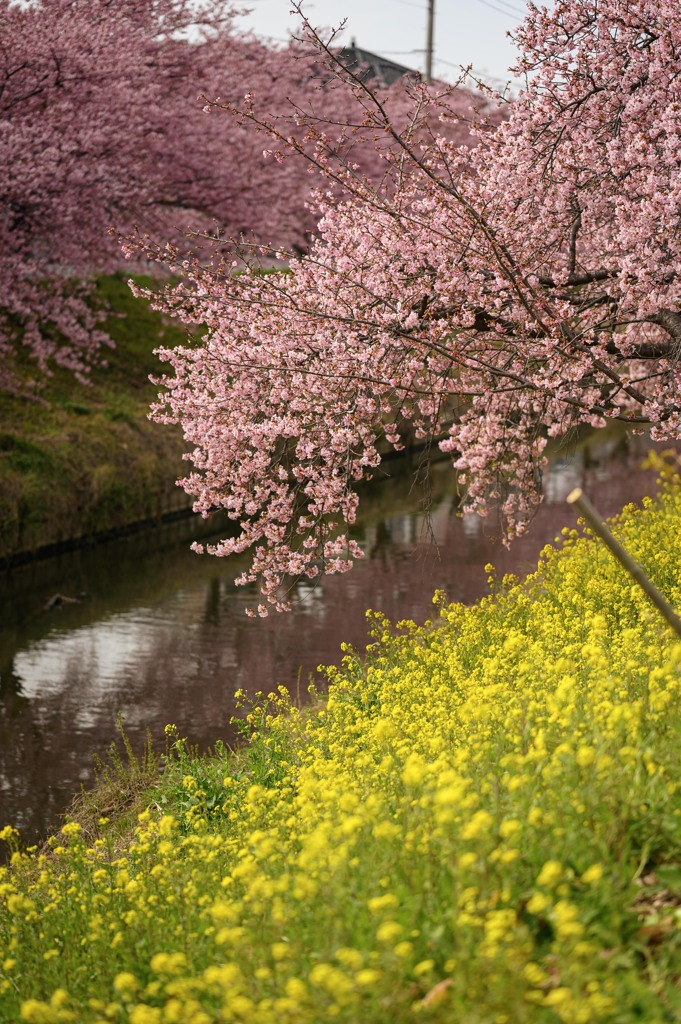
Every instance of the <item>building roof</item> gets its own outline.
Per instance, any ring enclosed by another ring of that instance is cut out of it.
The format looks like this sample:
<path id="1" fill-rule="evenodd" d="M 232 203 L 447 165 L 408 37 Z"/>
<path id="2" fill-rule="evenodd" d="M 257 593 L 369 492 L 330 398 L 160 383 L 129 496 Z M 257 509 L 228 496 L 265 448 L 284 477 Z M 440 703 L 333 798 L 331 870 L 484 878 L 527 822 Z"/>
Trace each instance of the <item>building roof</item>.
<path id="1" fill-rule="evenodd" d="M 416 75 L 420 73 L 415 69 L 406 67 L 376 54 L 358 47 L 354 39 L 352 39 L 350 45 L 342 47 L 338 52 L 338 57 L 350 70 L 355 71 L 359 69 L 364 69 L 361 75 L 362 80 L 379 79 L 389 86 L 405 75 Z"/>

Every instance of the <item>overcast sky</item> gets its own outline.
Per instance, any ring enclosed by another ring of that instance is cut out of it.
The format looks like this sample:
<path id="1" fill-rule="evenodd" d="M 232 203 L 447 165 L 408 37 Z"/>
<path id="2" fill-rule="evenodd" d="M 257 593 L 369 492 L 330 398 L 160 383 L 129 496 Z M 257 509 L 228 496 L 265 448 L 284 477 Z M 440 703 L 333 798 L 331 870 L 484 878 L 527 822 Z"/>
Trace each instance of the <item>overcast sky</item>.
<path id="1" fill-rule="evenodd" d="M 435 0 L 434 74 L 446 80 L 456 80 L 459 65 L 472 63 L 476 71 L 488 79 L 505 82 L 510 78 L 506 69 L 514 61 L 515 49 L 506 33 L 513 30 L 524 17 L 525 0 Z M 353 36 L 361 48 L 386 56 L 401 64 L 423 71 L 427 15 L 427 0 L 307 0 L 304 9 L 310 21 L 317 26 L 335 27 L 346 17 L 348 22 L 342 39 L 349 42 Z M 243 27 L 252 29 L 257 35 L 284 42 L 288 32 L 296 30 L 300 19 L 290 14 L 291 0 L 243 0 L 253 11 L 240 22 Z"/>

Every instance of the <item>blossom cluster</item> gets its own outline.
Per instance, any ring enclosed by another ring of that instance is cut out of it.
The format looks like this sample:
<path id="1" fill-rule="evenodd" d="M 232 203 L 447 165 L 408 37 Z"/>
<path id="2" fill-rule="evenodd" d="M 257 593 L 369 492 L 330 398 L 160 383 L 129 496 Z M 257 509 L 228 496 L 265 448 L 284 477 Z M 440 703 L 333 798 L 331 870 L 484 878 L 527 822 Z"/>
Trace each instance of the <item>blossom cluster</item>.
<path id="1" fill-rule="evenodd" d="M 217 266 L 186 265 L 184 286 L 169 293 L 165 306 L 206 327 L 203 344 L 161 353 L 170 366 L 156 418 L 182 424 L 194 469 L 182 483 L 201 512 L 223 507 L 241 532 L 214 549 L 215 554 L 251 550 L 253 562 L 243 581 L 260 581 L 264 603 L 283 608 L 289 578 L 344 570 L 359 553 L 341 538 L 353 525 L 357 481 L 372 477 L 384 453 L 412 441 L 437 444 L 453 458 L 471 510 L 499 510 L 510 538 L 523 532 L 540 498 L 547 440 L 614 419 L 651 426 L 658 437 L 677 438 L 679 430 L 680 258 L 681 10 L 675 0 L 557 0 L 550 11 L 532 6 L 519 34 L 519 70 L 527 79 L 504 120 L 478 119 L 474 146 L 461 146 L 462 136 L 399 129 L 374 90 L 360 91 L 362 123 L 396 143 L 384 151 L 385 174 L 379 185 L 359 175 L 327 173 L 330 189 L 319 197 L 319 238 L 306 257 L 291 261 L 286 275 L 232 274 Z M 469 126 L 471 108 L 454 89 L 441 113 L 443 123 Z M 417 123 L 432 124 L 442 96 L 415 89 Z M 320 142 L 315 166 L 325 169 L 319 124 L 303 117 L 303 127 Z M 276 136 L 277 120 L 257 122 Z"/>
<path id="2" fill-rule="evenodd" d="M 494 593 L 473 607 L 440 603 L 439 621 L 391 625 L 373 614 L 372 641 L 364 659 L 349 650 L 341 667 L 329 670 L 329 697 L 308 710 L 291 707 L 283 688 L 250 712 L 251 747 L 234 761 L 169 763 L 165 776 L 175 776 L 176 797 L 152 792 L 126 848 L 105 820 L 96 839 L 72 822 L 51 840 L 49 853 L 13 853 L 11 866 L 0 870 L 0 1021 L 65 1022 L 300 1024 L 323 1021 L 452 1021 L 561 1024 L 673 1019 L 681 951 L 678 877 L 681 860 L 681 766 L 681 646 L 604 547 L 566 530 L 562 550 L 547 547 L 536 572 L 525 581 L 490 578 Z M 676 606 L 681 606 L 681 492 L 669 490 L 658 505 L 627 509 L 615 527 L 622 541 Z M 9 826 L 0 836 L 14 842 Z"/>

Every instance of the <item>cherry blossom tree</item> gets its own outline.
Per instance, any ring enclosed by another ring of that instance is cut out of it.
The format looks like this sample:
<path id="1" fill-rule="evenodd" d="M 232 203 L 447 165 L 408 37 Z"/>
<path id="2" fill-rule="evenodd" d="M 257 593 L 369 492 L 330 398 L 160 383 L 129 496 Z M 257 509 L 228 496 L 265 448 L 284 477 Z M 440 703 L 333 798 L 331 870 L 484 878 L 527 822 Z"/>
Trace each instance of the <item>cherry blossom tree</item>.
<path id="1" fill-rule="evenodd" d="M 509 538 L 523 532 L 539 500 L 546 442 L 584 424 L 600 427 L 612 419 L 651 429 L 657 439 L 680 435 L 681 258 L 681 10 L 675 0 L 556 0 L 551 10 L 532 5 L 516 36 L 523 87 L 503 120 L 481 117 L 476 147 L 428 130 L 436 112 L 444 125 L 469 124 L 471 97 L 456 89 L 448 96 L 414 83 L 411 122 L 398 128 L 378 90 L 354 78 L 362 132 L 373 131 L 386 171 L 380 187 L 352 167 L 340 171 L 330 158 L 324 126 L 308 113 L 299 113 L 299 125 L 316 144 L 313 161 L 331 183 L 319 197 L 319 236 L 307 256 L 291 260 L 286 274 L 234 273 L 228 262 L 185 262 L 185 281 L 158 301 L 208 330 L 202 342 L 160 354 L 172 366 L 154 416 L 183 426 L 194 468 L 182 483 L 203 515 L 223 508 L 238 526 L 237 534 L 208 549 L 219 556 L 251 549 L 253 562 L 241 582 L 259 581 L 263 596 L 259 611 L 285 606 L 290 580 L 344 570 L 362 553 L 350 535 L 358 504 L 356 485 L 375 474 L 386 449 L 401 447 L 405 425 L 449 454 L 465 485 L 468 510 L 500 512 Z M 269 129 L 272 149 L 303 149 L 301 138 L 248 108 L 244 114 Z M 316 39 L 337 81 L 349 81 L 330 48 Z"/>
<path id="2" fill-rule="evenodd" d="M 309 90 L 316 66 L 300 46 L 277 50 L 234 31 L 232 6 L 225 0 L 45 0 L 29 3 L 0 0 L 0 353 L 6 385 L 16 344 L 45 371 L 53 364 L 67 365 L 82 375 L 107 337 L 97 329 L 98 313 L 88 301 L 88 277 L 122 265 L 118 236 L 139 229 L 180 245 L 187 229 L 220 232 L 223 239 L 237 239 L 242 235 L 265 237 L 271 244 L 305 247 L 316 222 L 305 206 L 312 183 L 302 164 L 287 162 L 281 164 L 263 155 L 263 139 L 252 127 L 224 117 L 218 127 L 204 111 L 203 94 L 224 103 L 244 102 L 244 93 L 255 95 L 272 112 L 282 112 Z"/>
<path id="3" fill-rule="evenodd" d="M 107 268 L 116 245 L 106 234 L 113 219 L 130 213 L 134 193 L 136 210 L 146 210 L 162 188 L 162 168 L 153 158 L 157 140 L 167 125 L 156 115 L 166 86 L 181 69 L 166 49 L 165 22 L 169 33 L 187 27 L 187 5 L 126 3 L 116 5 L 60 0 L 24 5 L 2 0 L 0 7 L 0 243 L 0 307 L 2 311 L 2 353 L 5 364 L 10 355 L 9 338 L 17 333 L 44 369 L 51 358 L 81 371 L 101 338 L 94 329 L 96 317 L 84 301 L 83 288 L 72 282 L 76 276 Z"/>

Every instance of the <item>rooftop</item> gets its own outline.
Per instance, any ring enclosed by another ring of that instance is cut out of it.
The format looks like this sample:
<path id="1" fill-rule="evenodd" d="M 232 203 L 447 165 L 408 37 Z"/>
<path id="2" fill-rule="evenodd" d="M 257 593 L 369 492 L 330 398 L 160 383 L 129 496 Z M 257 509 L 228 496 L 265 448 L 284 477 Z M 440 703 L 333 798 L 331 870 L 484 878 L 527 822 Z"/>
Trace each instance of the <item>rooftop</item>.
<path id="1" fill-rule="evenodd" d="M 418 70 L 398 64 L 386 58 L 365 50 L 357 46 L 356 42 L 353 38 L 349 45 L 341 48 L 338 53 L 340 60 L 351 70 L 363 68 L 364 72 L 361 76 L 363 80 L 380 79 L 387 85 L 391 85 L 396 81 L 406 75 L 419 75 Z"/>

